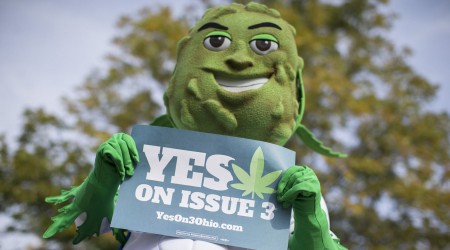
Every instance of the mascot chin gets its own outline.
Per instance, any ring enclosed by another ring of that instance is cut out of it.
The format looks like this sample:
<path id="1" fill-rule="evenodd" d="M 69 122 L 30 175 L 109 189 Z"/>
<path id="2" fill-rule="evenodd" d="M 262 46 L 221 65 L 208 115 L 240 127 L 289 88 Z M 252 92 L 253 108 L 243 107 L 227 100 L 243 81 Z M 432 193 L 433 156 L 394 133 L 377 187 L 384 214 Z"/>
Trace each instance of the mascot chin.
<path id="1" fill-rule="evenodd" d="M 324 146 L 301 123 L 305 103 L 301 73 L 304 61 L 298 55 L 295 42 L 295 29 L 280 17 L 279 12 L 257 3 L 250 3 L 246 5 L 236 4 L 208 9 L 200 20 L 178 44 L 177 53 L 177 64 L 164 97 L 167 113 L 154 121 L 150 126 L 162 126 L 259 140 L 283 146 L 294 133 L 309 147 L 319 153 L 333 157 L 346 157 Z M 118 133 L 102 144 L 97 151 L 94 168 L 82 184 L 69 190 L 62 191 L 61 195 L 46 198 L 47 202 L 57 204 L 71 200 L 69 204 L 60 209 L 60 214 L 52 218 L 54 222 L 43 235 L 46 239 L 65 229 L 75 222 L 77 226 L 77 234 L 73 242 L 77 244 L 84 239 L 111 230 L 124 249 L 157 250 L 208 250 L 243 249 L 197 240 L 177 238 L 146 233 L 132 232 L 108 227 L 114 211 L 116 193 L 122 181 L 132 175 L 139 158 L 134 140 L 128 134 Z M 289 249 L 345 249 L 334 234 L 330 231 L 327 210 L 321 194 L 319 181 L 312 170 L 305 166 L 293 166 L 284 172 L 277 188 L 277 200 L 285 207 L 291 207 L 293 211 Z M 260 241 L 271 235 L 261 235 Z"/>

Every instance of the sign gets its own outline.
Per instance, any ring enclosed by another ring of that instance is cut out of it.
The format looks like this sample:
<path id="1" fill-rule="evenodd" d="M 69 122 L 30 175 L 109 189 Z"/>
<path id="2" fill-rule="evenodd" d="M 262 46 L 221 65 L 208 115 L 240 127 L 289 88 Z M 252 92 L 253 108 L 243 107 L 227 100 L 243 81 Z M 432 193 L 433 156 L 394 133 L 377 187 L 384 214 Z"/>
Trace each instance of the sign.
<path id="1" fill-rule="evenodd" d="M 277 202 L 275 191 L 282 172 L 295 163 L 295 153 L 285 148 L 265 142 L 234 137 L 161 127 L 138 125 L 133 127 L 132 136 L 136 143 L 140 161 L 132 177 L 124 181 L 120 188 L 111 227 L 164 235 L 208 241 L 214 243 L 261 250 L 287 249 L 291 210 L 285 209 Z"/>

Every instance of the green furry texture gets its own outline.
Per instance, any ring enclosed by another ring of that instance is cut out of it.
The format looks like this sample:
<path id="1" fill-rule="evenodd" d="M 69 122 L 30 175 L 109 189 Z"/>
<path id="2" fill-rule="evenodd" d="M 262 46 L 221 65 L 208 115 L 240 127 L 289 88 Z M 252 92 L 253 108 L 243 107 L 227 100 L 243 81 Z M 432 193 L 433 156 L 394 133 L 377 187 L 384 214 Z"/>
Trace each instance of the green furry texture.
<path id="1" fill-rule="evenodd" d="M 177 66 L 164 97 L 169 119 L 176 128 L 234 136 L 265 141 L 283 146 L 295 131 L 307 146 L 319 153 L 333 157 L 345 157 L 345 155 L 328 149 L 301 124 L 305 102 L 301 72 L 303 67 L 303 60 L 298 55 L 294 38 L 295 29 L 281 18 L 277 11 L 256 3 L 249 3 L 248 5 L 234 4 L 209 9 L 202 18 L 178 44 Z M 260 88 L 237 92 L 230 91 L 220 85 L 220 79 L 225 79 L 229 82 L 257 79 L 264 77 L 268 81 Z M 255 37 L 270 37 L 272 44 L 277 43 L 278 48 L 266 54 L 257 53 L 252 46 Z M 205 45 L 211 33 L 216 37 L 223 33 L 222 38 L 229 41 L 228 47 L 213 50 Z M 255 28 L 254 25 L 272 23 Z M 204 26 L 212 23 L 217 25 Z"/>
<path id="2" fill-rule="evenodd" d="M 178 51 L 177 65 L 164 98 L 168 114 L 175 127 L 185 129 L 254 139 L 282 145 L 291 137 L 296 128 L 296 120 L 299 112 L 299 103 L 297 99 L 296 78 L 303 65 L 302 59 L 298 56 L 294 39 L 295 30 L 291 26 L 279 17 L 279 13 L 263 5 L 252 3 L 247 5 L 233 4 L 208 10 L 200 21 L 192 28 L 187 36 L 179 42 Z M 264 77 L 267 81 L 261 88 L 237 92 L 230 92 L 219 85 L 219 79 L 236 80 L 249 80 Z M 256 53 L 251 47 L 252 38 L 258 35 L 269 35 L 278 41 L 278 49 L 263 55 Z M 228 48 L 218 51 L 208 49 L 204 44 L 209 34 L 214 31 L 226 32 L 231 41 Z M 252 25 L 269 22 L 275 24 L 281 29 L 268 26 L 250 29 Z M 206 23 L 218 23 L 227 29 L 213 28 L 201 29 Z"/>

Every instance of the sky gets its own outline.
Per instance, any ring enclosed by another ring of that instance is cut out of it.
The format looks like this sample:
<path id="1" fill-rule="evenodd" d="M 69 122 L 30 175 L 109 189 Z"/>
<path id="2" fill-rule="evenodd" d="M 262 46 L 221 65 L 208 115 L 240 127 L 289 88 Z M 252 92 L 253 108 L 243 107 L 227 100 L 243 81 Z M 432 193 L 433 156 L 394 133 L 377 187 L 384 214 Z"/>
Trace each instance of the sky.
<path id="1" fill-rule="evenodd" d="M 111 42 L 117 31 L 115 24 L 119 17 L 126 14 L 134 14 L 144 6 L 166 3 L 174 6 L 176 14 L 189 0 L 168 1 L 160 0 L 98 0 L 94 1 L 86 0 L 68 1 L 48 0 L 0 0 L 0 134 L 4 133 L 9 142 L 13 142 L 19 134 L 22 123 L 21 115 L 24 109 L 42 107 L 51 112 L 62 113 L 61 96 L 70 96 L 75 87 L 81 84 L 91 71 L 106 66 L 105 56 L 115 49 Z M 388 37 L 399 47 L 406 46 L 412 49 L 413 55 L 407 60 L 415 70 L 431 82 L 441 86 L 435 101 L 428 107 L 433 110 L 450 112 L 450 72 L 448 68 L 450 55 L 450 1 L 446 0 L 423 1 L 419 0 L 391 0 L 391 4 L 384 9 L 389 12 L 395 12 L 399 15 Z M 11 248 L 5 247 L 8 241 L 3 239 L 0 244 L 1 249 L 18 249 L 22 247 L 16 243 Z"/>
<path id="2" fill-rule="evenodd" d="M 149 4 L 161 6 L 164 1 L 171 5 L 171 1 L 157 0 L 133 0 L 129 1 L 111 0 L 100 0 L 92 1 L 86 0 L 68 1 L 46 0 L 0 0 L 0 113 L 1 117 L 0 126 L 0 134 L 5 133 L 9 142 L 17 137 L 21 126 L 21 115 L 25 108 L 43 107 L 50 112 L 62 112 L 61 101 L 61 96 L 70 96 L 75 87 L 81 84 L 88 74 L 107 65 L 105 58 L 108 53 L 114 50 L 112 39 L 117 33 L 116 23 L 120 16 L 137 13 L 139 9 Z M 189 0 L 178 0 L 176 7 L 186 4 Z"/>

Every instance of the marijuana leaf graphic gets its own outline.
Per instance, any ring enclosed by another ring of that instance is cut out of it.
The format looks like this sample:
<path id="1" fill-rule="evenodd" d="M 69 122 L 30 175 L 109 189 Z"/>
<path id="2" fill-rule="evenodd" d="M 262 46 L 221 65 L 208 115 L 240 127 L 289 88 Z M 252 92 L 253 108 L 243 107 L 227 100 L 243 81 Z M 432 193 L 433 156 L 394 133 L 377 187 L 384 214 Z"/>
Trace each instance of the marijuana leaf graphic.
<path id="1" fill-rule="evenodd" d="M 263 176 L 264 164 L 264 156 L 261 147 L 258 147 L 252 157 L 250 165 L 250 175 L 244 170 L 236 164 L 232 164 L 233 171 L 241 183 L 237 183 L 231 184 L 233 188 L 244 191 L 242 196 L 252 194 L 252 199 L 254 199 L 255 192 L 259 198 L 264 199 L 263 193 L 267 194 L 271 194 L 275 192 L 274 188 L 267 187 L 270 185 L 280 176 L 282 170 L 275 171 L 267 174 Z"/>

